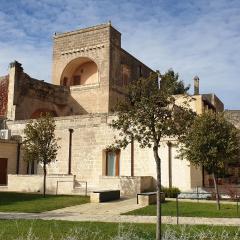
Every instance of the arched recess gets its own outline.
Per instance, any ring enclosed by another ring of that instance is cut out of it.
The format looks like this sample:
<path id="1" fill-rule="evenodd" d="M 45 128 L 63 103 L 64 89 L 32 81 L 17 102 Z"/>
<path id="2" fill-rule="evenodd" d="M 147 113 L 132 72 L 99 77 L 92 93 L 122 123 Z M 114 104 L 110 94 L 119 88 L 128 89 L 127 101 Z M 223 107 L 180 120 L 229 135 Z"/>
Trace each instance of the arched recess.
<path id="1" fill-rule="evenodd" d="M 85 57 L 81 57 L 73 60 L 67 64 L 61 76 L 60 84 L 65 86 L 84 85 L 88 85 L 95 84 L 99 82 L 99 73 L 97 65 L 94 61 L 89 58 Z"/>
<path id="2" fill-rule="evenodd" d="M 52 117 L 56 117 L 58 116 L 56 112 L 53 110 L 46 109 L 44 108 L 40 108 L 42 109 L 38 109 L 36 110 L 32 113 L 30 118 L 32 119 L 36 119 L 40 117 L 41 116 L 46 116 L 46 114 L 50 114 Z"/>

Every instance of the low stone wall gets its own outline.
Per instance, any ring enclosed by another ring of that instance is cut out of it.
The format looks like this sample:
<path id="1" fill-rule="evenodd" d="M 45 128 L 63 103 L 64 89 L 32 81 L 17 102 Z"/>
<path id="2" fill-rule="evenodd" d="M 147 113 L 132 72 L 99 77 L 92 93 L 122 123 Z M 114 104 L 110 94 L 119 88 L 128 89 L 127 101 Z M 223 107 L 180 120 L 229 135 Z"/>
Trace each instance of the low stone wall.
<path id="1" fill-rule="evenodd" d="M 17 175 L 9 174 L 8 177 L 8 186 L 7 191 L 24 192 L 43 192 L 43 175 Z M 56 194 L 56 192 L 59 194 L 72 194 L 72 193 L 74 186 L 74 182 L 75 176 L 73 175 L 47 175 L 46 184 L 46 192 L 49 194 Z"/>
<path id="2" fill-rule="evenodd" d="M 115 177 L 107 176 L 101 176 L 99 180 L 99 189 L 104 190 L 117 190 L 119 189 L 122 196 L 136 196 L 137 193 L 140 193 L 154 190 L 154 184 L 153 177 L 149 176 L 134 176 L 136 177 L 126 176 Z"/>

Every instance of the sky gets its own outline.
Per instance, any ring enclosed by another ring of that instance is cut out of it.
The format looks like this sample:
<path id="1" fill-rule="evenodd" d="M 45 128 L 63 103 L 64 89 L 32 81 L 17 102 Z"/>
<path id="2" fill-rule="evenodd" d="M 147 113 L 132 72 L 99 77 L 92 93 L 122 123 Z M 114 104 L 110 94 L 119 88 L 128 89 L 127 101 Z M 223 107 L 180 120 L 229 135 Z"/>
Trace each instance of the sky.
<path id="1" fill-rule="evenodd" d="M 52 37 L 55 32 L 64 32 L 105 23 L 111 20 L 113 26 L 122 33 L 122 47 L 154 70 L 158 70 L 163 73 L 172 68 L 186 84 L 191 84 L 190 94 L 193 90 L 193 76 L 198 75 L 200 79 L 200 93 L 215 93 L 224 103 L 226 109 L 240 109 L 240 0 L 90 0 L 86 1 L 80 0 L 0 0 L 0 76 L 8 73 L 9 63 L 16 60 L 22 63 L 25 72 L 35 78 L 51 82 L 52 54 Z"/>

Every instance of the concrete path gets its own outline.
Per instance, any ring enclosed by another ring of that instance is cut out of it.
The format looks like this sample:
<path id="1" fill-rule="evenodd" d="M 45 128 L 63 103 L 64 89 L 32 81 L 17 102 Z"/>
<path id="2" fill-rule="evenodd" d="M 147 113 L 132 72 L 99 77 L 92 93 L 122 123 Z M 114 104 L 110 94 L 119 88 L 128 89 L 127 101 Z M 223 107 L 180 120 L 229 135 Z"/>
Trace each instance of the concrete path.
<path id="1" fill-rule="evenodd" d="M 136 198 L 133 199 L 127 199 L 118 201 L 103 203 L 91 203 L 69 207 L 52 211 L 37 214 L 31 213 L 0 213 L 0 219 L 31 219 L 54 220 L 77 221 L 103 222 L 130 223 L 156 223 L 156 216 L 141 216 L 119 215 L 122 213 L 137 209 L 142 207 L 136 204 Z M 240 218 L 210 218 L 188 217 L 179 217 L 179 224 L 184 224 L 197 225 L 202 224 L 231 226 L 240 226 Z M 164 224 L 176 224 L 177 222 L 176 217 L 165 216 L 161 218 Z"/>
<path id="2" fill-rule="evenodd" d="M 136 202 L 136 198 L 133 198 L 129 199 L 123 199 L 115 201 L 100 203 L 89 203 L 70 207 L 66 207 L 66 208 L 50 211 L 47 213 L 74 213 L 88 215 L 119 215 L 142 207 L 143 206 L 137 204 Z"/>

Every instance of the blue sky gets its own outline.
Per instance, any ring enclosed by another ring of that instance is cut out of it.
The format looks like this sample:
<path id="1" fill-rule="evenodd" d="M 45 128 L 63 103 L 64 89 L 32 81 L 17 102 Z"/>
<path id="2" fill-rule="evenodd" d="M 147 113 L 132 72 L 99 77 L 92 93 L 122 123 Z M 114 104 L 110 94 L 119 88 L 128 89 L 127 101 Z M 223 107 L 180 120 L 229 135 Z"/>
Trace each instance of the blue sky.
<path id="1" fill-rule="evenodd" d="M 70 0 L 0 0 L 0 75 L 7 75 L 8 65 L 13 60 L 19 60 L 23 65 L 25 71 L 33 77 L 51 82 L 52 36 L 54 32 L 63 32 L 107 22 L 111 20 L 113 25 L 122 33 L 122 47 L 145 63 L 153 69 L 159 69 L 162 73 L 172 68 L 177 72 L 186 84 L 191 83 L 194 76 L 198 75 L 200 79 L 200 93 L 215 92 L 224 103 L 227 109 L 240 109 L 240 0 L 147 0 L 143 1 L 139 0 L 98 0 L 94 1 Z"/>

